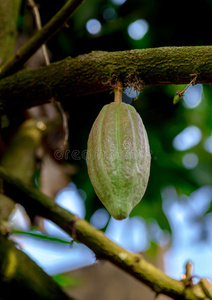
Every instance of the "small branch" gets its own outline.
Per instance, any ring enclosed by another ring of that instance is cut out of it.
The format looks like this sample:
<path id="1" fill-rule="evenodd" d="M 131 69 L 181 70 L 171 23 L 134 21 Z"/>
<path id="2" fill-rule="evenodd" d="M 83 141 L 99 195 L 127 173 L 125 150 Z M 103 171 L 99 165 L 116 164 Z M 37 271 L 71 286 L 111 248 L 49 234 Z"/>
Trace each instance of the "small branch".
<path id="1" fill-rule="evenodd" d="M 195 47 L 169 47 L 113 52 L 95 51 L 89 54 L 81 55 L 75 58 L 70 58 L 33 70 L 24 70 L 5 79 L 1 80 L 0 91 L 0 114 L 7 113 L 17 112 L 31 107 L 49 102 L 52 97 L 59 101 L 76 101 L 75 97 L 111 90 L 118 79 L 122 81 L 124 87 L 130 87 L 130 81 L 132 81 L 132 86 L 138 83 L 142 82 L 144 87 L 148 85 L 183 84 L 190 82 L 191 78 L 190 74 L 198 73 L 197 83 L 208 84 L 212 84 L 212 46 L 197 46 Z"/>
<path id="2" fill-rule="evenodd" d="M 183 283 L 184 281 L 185 286 L 192 286 L 193 284 L 193 264 L 189 261 L 188 261 L 185 266 L 185 274 L 183 274 L 181 275 L 182 279 Z"/>
<path id="3" fill-rule="evenodd" d="M 68 125 L 67 117 L 64 110 L 63 109 L 62 105 L 57 101 L 55 101 L 55 103 L 62 117 L 63 126 L 64 134 L 64 147 L 67 145 L 68 141 L 69 132 Z M 33 0 L 28 0 L 28 2 L 32 9 L 35 19 L 37 29 L 40 30 L 42 29 L 42 25 L 39 11 L 38 7 L 34 2 Z M 44 43 L 42 46 L 42 50 L 46 66 L 50 65 L 50 61 L 46 45 Z"/>
<path id="4" fill-rule="evenodd" d="M 37 125 L 39 120 L 28 119 L 19 127 L 16 133 L 11 141 L 10 146 L 5 153 L 1 159 L 0 164 L 5 167 L 11 175 L 17 177 L 21 180 L 28 184 L 33 183 L 33 177 L 35 172 L 36 166 L 35 157 L 36 151 L 41 144 L 43 139 L 47 132 L 47 123 L 42 123 L 46 125 L 46 130 L 41 130 Z"/>
<path id="5" fill-rule="evenodd" d="M 64 26 L 67 21 L 70 17 L 84 0 L 68 0 L 65 4 L 57 14 L 39 31 L 21 48 L 17 52 L 14 56 L 1 67 L 0 78 L 8 76 L 18 71 L 29 58 L 48 40 L 62 27 Z"/>
<path id="6" fill-rule="evenodd" d="M 16 178 L 9 176 L 5 170 L 0 166 L 0 178 L 2 178 L 4 187 L 5 194 L 24 206 L 28 213 L 32 211 L 36 214 L 51 220 L 75 238 L 86 245 L 95 252 L 96 256 L 108 260 L 133 276 L 153 289 L 157 294 L 162 293 L 167 295 L 175 299 L 181 299 L 198 300 L 206 298 L 200 287 L 195 286 L 186 288 L 182 281 L 178 281 L 166 275 L 161 271 L 143 259 L 140 255 L 129 252 L 107 238 L 104 233 L 96 229 L 84 220 L 79 218 L 58 205 L 52 200 L 39 192 L 39 191 L 24 184 Z"/>
<path id="7" fill-rule="evenodd" d="M 184 97 L 184 94 L 186 90 L 191 86 L 189 85 L 195 85 L 195 81 L 196 81 L 198 75 L 197 74 L 193 74 L 191 74 L 196 76 L 191 80 L 191 81 L 181 92 L 178 90 L 175 95 L 173 100 L 173 104 L 177 104 L 182 97 Z"/>
<path id="8" fill-rule="evenodd" d="M 212 300 L 212 285 L 210 281 L 209 283 L 209 280 L 205 278 L 201 278 L 199 282 L 199 284 L 201 287 L 203 291 L 207 298 L 207 299 L 211 299 Z"/>
<path id="9" fill-rule="evenodd" d="M 0 65 L 4 64 L 13 54 L 14 53 L 15 43 L 17 31 L 17 23 L 19 14 L 19 10 L 21 5 L 22 0 L 8 0 L 6 1 L 0 1 Z"/>
<path id="10" fill-rule="evenodd" d="M 48 275 L 33 261 L 23 252 L 17 249 L 14 243 L 2 235 L 0 233 L 0 298 L 10 300 L 14 299 L 14 291 L 17 298 L 19 297 L 22 299 L 30 299 L 55 300 L 59 299 L 64 300 L 74 300 L 65 294 L 57 283 Z"/>
<path id="11" fill-rule="evenodd" d="M 33 0 L 28 0 L 29 5 L 32 9 L 34 16 L 37 29 L 40 30 L 42 29 L 42 25 L 39 11 L 38 6 L 35 4 Z M 42 50 L 44 58 L 46 65 L 49 65 L 50 63 L 49 57 L 48 55 L 47 48 L 45 44 L 42 45 Z"/>

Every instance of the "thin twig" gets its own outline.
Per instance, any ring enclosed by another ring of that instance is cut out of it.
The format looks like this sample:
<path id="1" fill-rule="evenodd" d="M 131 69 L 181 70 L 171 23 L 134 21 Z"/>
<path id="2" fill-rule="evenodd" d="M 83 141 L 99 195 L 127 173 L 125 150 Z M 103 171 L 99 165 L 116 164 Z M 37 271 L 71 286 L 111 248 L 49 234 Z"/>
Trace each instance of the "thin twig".
<path id="1" fill-rule="evenodd" d="M 64 147 L 67 145 L 68 141 L 69 132 L 68 127 L 67 117 L 63 108 L 60 102 L 55 101 L 55 103 L 57 106 L 59 111 L 60 111 L 62 118 L 63 127 L 64 133 Z M 37 29 L 38 30 L 42 30 L 42 25 L 39 11 L 38 7 L 33 0 L 28 0 L 29 5 L 32 9 L 34 16 Z M 44 43 L 42 46 L 42 50 L 45 62 L 46 66 L 50 65 L 50 61 L 46 45 Z"/>
<path id="2" fill-rule="evenodd" d="M 69 131 L 68 126 L 68 122 L 66 114 L 62 107 L 61 103 L 60 102 L 56 102 L 57 106 L 59 109 L 61 113 L 63 125 L 64 135 L 64 148 L 68 143 Z"/>
<path id="3" fill-rule="evenodd" d="M 181 92 L 178 90 L 175 95 L 173 100 L 173 104 L 177 104 L 179 101 L 184 95 L 185 91 L 189 88 L 191 84 L 194 85 L 197 78 L 198 74 L 191 74 L 195 76 L 190 82 Z"/>
<path id="4" fill-rule="evenodd" d="M 38 30 L 41 30 L 42 29 L 42 25 L 39 11 L 38 7 L 34 2 L 33 0 L 28 0 L 28 3 L 31 8 L 34 15 L 36 26 Z M 49 65 L 50 63 L 49 57 L 48 55 L 47 48 L 45 44 L 44 44 L 40 47 L 42 47 L 42 50 L 44 58 L 46 65 Z"/>

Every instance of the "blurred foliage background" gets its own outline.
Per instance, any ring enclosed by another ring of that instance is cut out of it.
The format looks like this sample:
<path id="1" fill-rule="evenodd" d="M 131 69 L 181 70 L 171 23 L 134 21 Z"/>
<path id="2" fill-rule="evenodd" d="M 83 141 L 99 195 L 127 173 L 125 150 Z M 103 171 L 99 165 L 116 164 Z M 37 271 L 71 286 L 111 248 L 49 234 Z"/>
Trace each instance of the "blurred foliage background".
<path id="1" fill-rule="evenodd" d="M 190 87 L 186 93 L 195 88 L 194 93 L 187 102 L 185 97 L 177 105 L 173 105 L 173 98 L 177 90 L 182 90 L 187 85 L 179 86 L 171 86 L 155 86 L 143 87 L 137 100 L 132 99 L 127 92 L 123 97 L 125 101 L 132 104 L 143 119 L 148 135 L 152 157 L 150 178 L 147 190 L 143 199 L 134 209 L 130 216 L 141 216 L 145 221 L 147 227 L 154 222 L 166 233 L 172 233 L 169 219 L 163 208 L 162 191 L 170 186 L 175 188 L 178 196 L 178 201 L 188 203 L 188 197 L 195 191 L 204 186 L 212 186 L 212 90 L 210 85 Z M 69 56 L 73 57 L 96 50 L 115 51 L 149 48 L 167 46 L 184 46 L 211 45 L 210 29 L 212 28 L 212 0 L 204 0 L 197 3 L 179 0 L 175 3 L 166 0 L 162 1 L 152 0 L 86 0 L 69 21 L 47 44 L 52 62 L 58 61 Z M 102 106 L 113 101 L 113 93 L 108 92 L 77 98 L 72 98 L 69 102 L 63 103 L 64 110 L 68 113 L 69 127 L 69 154 L 64 162 L 75 166 L 77 171 L 71 178 L 78 188 L 86 192 L 86 213 L 85 218 L 89 221 L 96 210 L 103 207 L 101 203 L 96 196 L 88 176 L 85 157 L 84 153 L 87 147 L 87 141 L 90 129 Z M 19 35 L 31 36 L 34 32 L 35 27 L 32 15 L 28 10 L 25 1 L 23 1 L 18 25 Z M 47 0 L 36 1 L 39 5 L 43 25 L 58 11 L 65 1 Z M 191 224 L 196 222 L 204 224 L 205 215 L 211 212 L 212 208 L 209 204 L 198 218 L 194 215 L 190 220 Z M 140 33 L 144 29 L 144 36 L 130 36 L 130 27 L 133 23 L 135 27 L 134 32 Z M 160 242 L 155 238 L 154 231 L 149 230 L 149 241 Z M 204 225 L 198 235 L 199 239 L 205 238 Z M 90 19 L 96 21 L 89 26 Z M 184 132 L 177 140 L 174 138 Z M 201 203 L 201 196 L 198 201 Z"/>
<path id="2" fill-rule="evenodd" d="M 135 1 L 122 1 L 86 0 L 74 15 L 65 28 L 61 30 L 49 41 L 47 45 L 51 53 L 51 62 L 61 60 L 68 56 L 75 57 L 80 54 L 88 53 L 93 50 L 118 51 L 132 49 L 140 49 L 149 47 L 207 45 L 211 43 L 211 36 L 207 30 L 212 27 L 211 11 L 212 2 L 208 0 L 203 1 L 196 6 L 190 1 L 178 1 L 175 6 L 168 1 Z M 211 113 L 212 89 L 206 85 L 203 90 L 204 96 L 199 106 L 191 109 L 186 108 L 182 100 L 176 107 L 172 103 L 172 99 L 176 91 L 185 87 L 173 86 L 158 86 L 156 87 L 144 87 L 140 94 L 138 99 L 131 102 L 142 118 L 147 130 L 152 156 L 151 175 L 147 191 L 144 198 L 131 214 L 141 216 L 146 220 L 154 217 L 163 229 L 171 230 L 162 209 L 161 189 L 169 184 L 175 186 L 178 192 L 188 195 L 203 185 L 212 183 L 212 155 L 203 148 L 203 141 L 212 134 L 212 117 Z M 92 95 L 78 99 L 70 99 L 69 103 L 64 103 L 64 109 L 69 113 L 69 127 L 70 133 L 69 142 L 71 151 L 77 149 L 80 153 L 76 160 L 71 155 L 67 156 L 69 162 L 79 167 L 77 174 L 73 179 L 77 186 L 85 191 L 87 195 L 86 204 L 86 217 L 88 221 L 94 212 L 101 204 L 95 195 L 87 174 L 86 161 L 80 155 L 87 147 L 88 134 L 95 119 L 102 106 L 114 100 L 112 92 Z M 202 140 L 191 149 L 183 151 L 176 151 L 173 146 L 173 139 L 190 124 L 199 127 L 202 133 Z M 40 0 L 35 2 L 39 3 L 41 18 L 44 25 L 57 11 L 65 1 Z M 149 28 L 144 37 L 138 40 L 132 39 L 128 33 L 128 25 L 140 19 L 147 20 Z M 23 1 L 18 31 L 30 34 L 35 25 Z M 198 163 L 196 167 L 188 170 L 182 163 L 183 156 L 191 151 L 198 156 Z M 99 21 L 102 29 L 96 34 L 90 34 L 86 28 L 86 24 L 91 18 Z"/>

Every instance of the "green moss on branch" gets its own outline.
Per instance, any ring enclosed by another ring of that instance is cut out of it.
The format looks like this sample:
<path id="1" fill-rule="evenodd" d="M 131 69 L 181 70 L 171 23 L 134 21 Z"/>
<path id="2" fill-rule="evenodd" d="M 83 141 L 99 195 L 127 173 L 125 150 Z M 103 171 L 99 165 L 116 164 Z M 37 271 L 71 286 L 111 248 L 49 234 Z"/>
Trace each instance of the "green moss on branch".
<path id="1" fill-rule="evenodd" d="M 212 46 L 198 46 L 196 47 L 166 47 L 116 52 L 111 52 L 97 51 L 74 58 L 68 58 L 50 65 L 33 70 L 24 70 L 10 77 L 1 80 L 0 91 L 0 114 L 16 112 L 28 108 L 46 103 L 53 97 L 58 101 L 68 101 L 72 98 L 84 95 L 111 90 L 113 89 L 113 85 L 118 78 L 126 86 L 134 85 L 136 81 L 139 87 L 143 82 L 143 85 L 186 84 L 191 81 L 193 74 L 198 74 L 196 83 L 208 84 L 212 84 Z"/>

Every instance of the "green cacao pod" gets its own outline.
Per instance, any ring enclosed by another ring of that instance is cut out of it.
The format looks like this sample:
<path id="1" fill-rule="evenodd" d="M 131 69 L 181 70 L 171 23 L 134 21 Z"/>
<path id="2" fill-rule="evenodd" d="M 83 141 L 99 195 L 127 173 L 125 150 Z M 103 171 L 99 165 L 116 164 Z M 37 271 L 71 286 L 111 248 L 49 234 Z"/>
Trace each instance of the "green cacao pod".
<path id="1" fill-rule="evenodd" d="M 103 204 L 114 218 L 118 220 L 126 218 L 134 207 L 142 198 L 145 192 L 149 178 L 150 166 L 150 154 L 148 138 L 141 118 L 132 105 L 113 102 L 104 106 L 97 117 L 92 127 L 88 140 L 87 159 L 88 173 L 92 184 L 97 195 Z"/>

